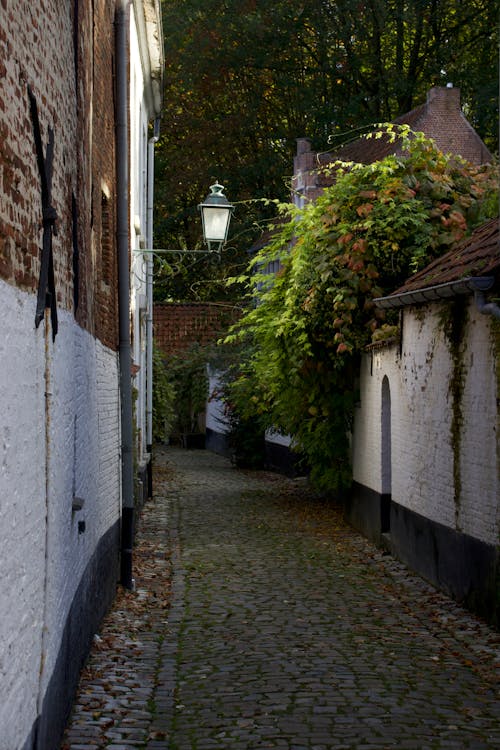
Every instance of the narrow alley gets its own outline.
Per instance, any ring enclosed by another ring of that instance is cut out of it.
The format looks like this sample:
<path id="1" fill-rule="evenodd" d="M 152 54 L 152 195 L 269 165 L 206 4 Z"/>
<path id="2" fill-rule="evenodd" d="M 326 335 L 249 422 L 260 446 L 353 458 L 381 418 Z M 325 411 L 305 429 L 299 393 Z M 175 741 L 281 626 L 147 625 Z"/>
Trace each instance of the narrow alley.
<path id="1" fill-rule="evenodd" d="M 246 472 L 235 469 L 227 459 L 205 451 L 158 450 L 154 496 L 142 513 L 135 554 L 136 592 L 121 592 L 94 643 L 63 744 L 64 750 L 104 749 L 185 750 L 280 748 L 284 750 L 325 750 L 359 748 L 500 748 L 500 705 L 498 701 L 499 635 L 372 545 L 346 525 L 338 508 L 313 494 L 304 479 L 293 480 L 265 472 Z"/>

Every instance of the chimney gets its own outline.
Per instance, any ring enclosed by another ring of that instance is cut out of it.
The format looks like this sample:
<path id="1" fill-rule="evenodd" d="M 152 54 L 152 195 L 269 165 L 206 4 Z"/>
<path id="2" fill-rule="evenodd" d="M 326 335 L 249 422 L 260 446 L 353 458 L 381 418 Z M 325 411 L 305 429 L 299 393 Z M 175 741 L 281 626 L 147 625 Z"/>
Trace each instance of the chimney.
<path id="1" fill-rule="evenodd" d="M 429 90 L 427 96 L 427 107 L 435 107 L 445 111 L 460 111 L 460 89 L 455 87 L 450 83 L 445 87 L 434 87 Z"/>
<path id="2" fill-rule="evenodd" d="M 414 129 L 421 130 L 435 141 L 439 149 L 445 153 L 458 154 L 472 163 L 477 165 L 491 162 L 492 157 L 485 145 L 467 120 L 461 109 L 460 96 L 460 89 L 449 84 L 445 87 L 433 87 L 428 91 L 425 112 Z"/>
<path id="3" fill-rule="evenodd" d="M 297 156 L 311 151 L 311 147 L 312 143 L 311 139 L 306 137 L 296 138 L 297 144 Z"/>
<path id="4" fill-rule="evenodd" d="M 316 152 L 312 151 L 312 143 L 311 139 L 304 137 L 297 139 L 297 154 L 294 158 L 294 174 L 305 173 L 317 168 Z"/>

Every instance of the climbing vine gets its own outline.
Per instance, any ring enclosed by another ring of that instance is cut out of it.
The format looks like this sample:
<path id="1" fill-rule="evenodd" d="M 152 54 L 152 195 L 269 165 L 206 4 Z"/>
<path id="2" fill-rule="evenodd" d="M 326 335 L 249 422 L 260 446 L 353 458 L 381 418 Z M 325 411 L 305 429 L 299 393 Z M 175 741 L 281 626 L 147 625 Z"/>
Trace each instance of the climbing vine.
<path id="1" fill-rule="evenodd" d="M 295 447 L 306 455 L 313 479 L 321 487 L 338 490 L 350 482 L 349 434 L 353 414 L 360 353 L 376 331 L 396 321 L 374 305 L 373 299 L 396 289 L 409 276 L 497 211 L 497 173 L 493 166 L 475 167 L 455 157 L 443 155 L 422 133 L 414 133 L 405 127 L 388 125 L 372 136 L 397 141 L 398 153 L 372 164 L 336 163 L 331 168 L 335 183 L 302 209 L 277 203 L 280 220 L 271 229 L 272 240 L 251 261 L 248 276 L 232 280 L 246 283 L 250 300 L 246 313 L 227 338 L 226 343 L 245 342 L 246 354 L 231 385 L 231 401 L 245 418 L 256 416 L 265 423 L 293 436 Z M 278 261 L 281 270 L 273 272 Z"/>

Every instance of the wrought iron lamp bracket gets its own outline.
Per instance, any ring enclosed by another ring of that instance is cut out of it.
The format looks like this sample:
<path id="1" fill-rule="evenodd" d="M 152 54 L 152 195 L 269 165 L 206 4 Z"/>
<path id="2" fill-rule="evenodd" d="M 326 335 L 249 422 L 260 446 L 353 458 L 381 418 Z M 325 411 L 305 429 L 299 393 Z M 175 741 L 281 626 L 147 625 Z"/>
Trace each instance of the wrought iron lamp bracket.
<path id="1" fill-rule="evenodd" d="M 209 257 L 218 261 L 221 261 L 221 252 L 222 248 L 215 250 L 186 250 L 162 248 L 138 248 L 133 250 L 134 255 L 149 255 L 161 259 L 161 256 L 166 255 L 175 255 L 179 261 L 188 256 L 202 256 Z"/>

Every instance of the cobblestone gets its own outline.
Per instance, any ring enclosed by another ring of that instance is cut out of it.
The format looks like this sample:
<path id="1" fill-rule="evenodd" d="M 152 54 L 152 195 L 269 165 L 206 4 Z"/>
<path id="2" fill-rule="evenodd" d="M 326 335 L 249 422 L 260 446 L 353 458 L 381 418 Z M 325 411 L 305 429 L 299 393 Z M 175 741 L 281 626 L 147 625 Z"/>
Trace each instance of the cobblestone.
<path id="1" fill-rule="evenodd" d="M 84 674 L 63 745 L 69 750 L 98 747 L 109 750 L 189 750 L 278 748 L 284 750 L 400 749 L 500 748 L 500 714 L 498 697 L 499 635 L 345 525 L 338 507 L 311 492 L 304 480 L 292 480 L 263 472 L 244 472 L 234 469 L 226 459 L 203 451 L 167 450 L 156 453 L 155 498 L 144 507 L 138 534 L 138 588 L 135 594 L 122 594 L 106 620 Z"/>

